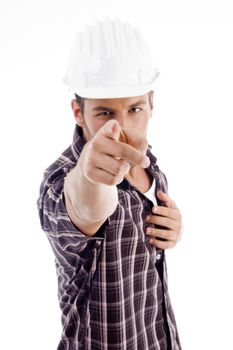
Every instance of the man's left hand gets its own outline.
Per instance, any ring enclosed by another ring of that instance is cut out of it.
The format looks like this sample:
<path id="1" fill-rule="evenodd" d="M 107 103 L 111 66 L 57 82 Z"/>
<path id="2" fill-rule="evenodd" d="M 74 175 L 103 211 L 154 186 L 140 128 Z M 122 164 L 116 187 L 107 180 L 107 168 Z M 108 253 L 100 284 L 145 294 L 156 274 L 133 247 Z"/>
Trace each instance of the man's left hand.
<path id="1" fill-rule="evenodd" d="M 165 206 L 153 206 L 151 215 L 147 216 L 146 220 L 148 223 L 155 224 L 161 226 L 160 228 L 147 227 L 146 234 L 151 235 L 150 244 L 158 248 L 163 249 L 171 248 L 175 246 L 182 236 L 183 228 L 182 221 L 182 217 L 180 212 L 174 201 L 170 199 L 168 195 L 161 191 L 158 191 L 157 194 L 158 198 L 164 202 Z"/>

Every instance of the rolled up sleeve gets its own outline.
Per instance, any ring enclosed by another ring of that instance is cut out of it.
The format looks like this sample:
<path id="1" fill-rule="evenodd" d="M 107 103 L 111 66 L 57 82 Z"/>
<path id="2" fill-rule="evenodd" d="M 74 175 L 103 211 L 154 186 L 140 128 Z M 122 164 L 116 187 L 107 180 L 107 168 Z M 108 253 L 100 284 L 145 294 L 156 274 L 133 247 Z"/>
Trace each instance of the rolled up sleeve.
<path id="1" fill-rule="evenodd" d="M 106 224 L 102 226 L 98 233 L 91 237 L 84 234 L 74 225 L 69 216 L 65 206 L 64 189 L 64 183 L 65 177 L 70 169 L 63 166 L 62 168 L 58 168 L 53 171 L 50 168 L 45 171 L 43 180 L 40 187 L 40 195 L 37 201 L 41 226 L 49 239 L 57 260 L 66 264 L 72 260 L 73 267 L 76 259 L 80 260 L 88 251 L 100 245 L 101 240 L 103 240 L 103 231 Z"/>

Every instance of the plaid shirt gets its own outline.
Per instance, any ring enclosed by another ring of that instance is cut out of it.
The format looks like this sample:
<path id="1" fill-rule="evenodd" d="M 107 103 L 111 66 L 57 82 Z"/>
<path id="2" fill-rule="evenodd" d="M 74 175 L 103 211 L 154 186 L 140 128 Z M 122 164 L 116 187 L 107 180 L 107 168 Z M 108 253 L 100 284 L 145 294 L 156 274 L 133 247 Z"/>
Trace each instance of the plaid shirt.
<path id="1" fill-rule="evenodd" d="M 62 312 L 62 320 L 63 330 L 58 350 L 111 350 L 150 350 L 181 349 L 175 320 L 168 293 L 166 264 L 164 251 L 151 246 L 144 230 L 148 224 L 145 219 L 147 214 L 151 213 L 152 202 L 126 180 L 117 185 L 119 202 L 114 212 L 93 237 L 86 236 L 73 224 L 68 215 L 64 202 L 64 179 L 68 172 L 76 165 L 85 142 L 82 136 L 82 130 L 76 126 L 72 145 L 45 171 L 38 201 L 39 213 L 42 227 L 48 237 L 54 253 L 58 280 L 58 291 L 59 301 Z M 148 170 L 156 181 L 156 191 L 160 189 L 167 192 L 167 181 L 165 176 L 159 169 L 156 158 L 152 154 L 149 146 L 147 154 L 152 162 Z M 158 205 L 163 205 L 160 200 L 156 198 Z"/>

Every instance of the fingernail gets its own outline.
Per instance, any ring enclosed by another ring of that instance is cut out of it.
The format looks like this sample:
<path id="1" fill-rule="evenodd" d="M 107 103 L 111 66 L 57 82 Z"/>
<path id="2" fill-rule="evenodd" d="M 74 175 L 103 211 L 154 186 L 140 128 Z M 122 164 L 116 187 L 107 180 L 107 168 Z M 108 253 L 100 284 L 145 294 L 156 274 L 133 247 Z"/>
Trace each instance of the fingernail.
<path id="1" fill-rule="evenodd" d="M 113 120 L 108 121 L 106 124 L 105 124 L 103 129 L 105 133 L 106 132 L 109 133 L 109 132 L 113 132 L 113 130 L 112 129 L 114 124 L 115 124 Z"/>
<path id="2" fill-rule="evenodd" d="M 147 222 L 148 221 L 150 220 L 150 216 L 148 214 L 146 217 Z"/>
<path id="3" fill-rule="evenodd" d="M 154 206 L 152 209 L 152 212 L 155 213 L 158 211 L 157 207 Z"/>
<path id="4" fill-rule="evenodd" d="M 150 228 L 147 228 L 146 232 L 149 236 L 150 235 L 152 231 L 151 230 Z"/>

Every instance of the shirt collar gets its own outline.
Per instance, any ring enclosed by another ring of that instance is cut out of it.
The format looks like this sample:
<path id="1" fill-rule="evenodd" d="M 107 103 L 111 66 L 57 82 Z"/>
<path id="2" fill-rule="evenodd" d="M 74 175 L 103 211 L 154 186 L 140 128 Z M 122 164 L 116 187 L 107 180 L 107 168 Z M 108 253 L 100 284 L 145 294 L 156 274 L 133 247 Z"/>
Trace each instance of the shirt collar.
<path id="1" fill-rule="evenodd" d="M 86 142 L 83 136 L 83 131 L 81 127 L 80 127 L 76 124 L 73 136 L 72 148 L 73 152 L 76 157 L 76 159 L 78 159 L 84 146 Z"/>

